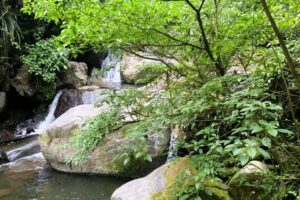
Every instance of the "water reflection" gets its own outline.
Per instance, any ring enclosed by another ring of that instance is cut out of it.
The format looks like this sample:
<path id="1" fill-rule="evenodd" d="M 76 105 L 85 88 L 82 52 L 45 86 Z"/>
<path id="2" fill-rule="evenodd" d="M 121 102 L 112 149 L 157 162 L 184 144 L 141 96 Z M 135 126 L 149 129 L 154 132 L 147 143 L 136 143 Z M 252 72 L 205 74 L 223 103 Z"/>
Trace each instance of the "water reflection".
<path id="1" fill-rule="evenodd" d="M 61 173 L 54 171 L 49 166 L 41 170 L 33 171 L 23 172 L 17 176 L 11 176 L 11 173 L 1 172 L 0 179 L 0 199 L 3 200 L 109 200 L 111 195 L 116 188 L 126 182 L 126 180 L 112 177 L 90 176 L 77 175 Z"/>

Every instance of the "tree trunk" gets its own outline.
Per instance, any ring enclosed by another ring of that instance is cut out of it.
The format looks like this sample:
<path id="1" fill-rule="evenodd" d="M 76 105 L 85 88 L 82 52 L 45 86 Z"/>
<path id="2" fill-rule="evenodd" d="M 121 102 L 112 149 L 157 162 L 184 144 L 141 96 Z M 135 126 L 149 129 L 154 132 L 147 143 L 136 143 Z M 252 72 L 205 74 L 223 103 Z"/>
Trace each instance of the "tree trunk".
<path id="1" fill-rule="evenodd" d="M 261 0 L 262 6 L 263 4 L 264 11 L 270 22 L 274 32 L 279 41 L 281 47 L 283 51 L 285 57 L 287 61 L 287 64 L 294 78 L 296 86 L 299 92 L 300 92 L 300 79 L 296 71 L 295 63 L 294 63 L 293 59 L 292 59 L 288 49 L 282 36 L 279 30 L 273 17 L 272 16 L 268 6 L 266 2 L 266 0 Z"/>

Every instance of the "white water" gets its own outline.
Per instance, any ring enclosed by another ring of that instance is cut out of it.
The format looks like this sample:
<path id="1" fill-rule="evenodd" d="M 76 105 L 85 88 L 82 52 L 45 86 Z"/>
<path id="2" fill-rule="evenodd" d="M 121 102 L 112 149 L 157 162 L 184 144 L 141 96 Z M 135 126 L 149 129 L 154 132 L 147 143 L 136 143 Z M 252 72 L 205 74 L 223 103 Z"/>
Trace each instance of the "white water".
<path id="1" fill-rule="evenodd" d="M 176 150 L 177 142 L 177 135 L 173 133 L 171 135 L 169 148 L 168 152 L 167 161 L 168 162 L 173 159 L 173 158 L 177 156 L 177 148 Z"/>
<path id="2" fill-rule="evenodd" d="M 60 90 L 56 95 L 54 99 L 50 105 L 48 111 L 48 113 L 45 119 L 38 124 L 37 128 L 34 133 L 36 134 L 40 134 L 49 124 L 55 120 L 55 118 L 54 113 L 59 99 L 62 93 L 62 90 Z"/>
<path id="3" fill-rule="evenodd" d="M 101 69 L 106 71 L 105 72 L 103 78 L 105 81 L 115 87 L 120 88 L 121 86 L 121 82 L 122 82 L 120 70 L 121 66 L 121 62 L 120 57 L 110 51 L 109 51 L 107 56 L 103 62 L 102 61 Z"/>
<path id="4" fill-rule="evenodd" d="M 82 98 L 82 103 L 85 104 L 94 104 L 98 99 L 100 95 L 99 96 L 99 92 L 95 91 L 85 91 L 82 93 L 81 100 Z"/>

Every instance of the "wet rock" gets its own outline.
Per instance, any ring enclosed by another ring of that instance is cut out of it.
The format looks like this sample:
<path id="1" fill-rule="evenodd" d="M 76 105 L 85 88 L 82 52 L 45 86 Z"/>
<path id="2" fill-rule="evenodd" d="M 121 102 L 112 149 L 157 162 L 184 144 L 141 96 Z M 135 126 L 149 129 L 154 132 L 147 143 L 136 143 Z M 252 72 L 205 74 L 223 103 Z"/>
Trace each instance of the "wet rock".
<path id="1" fill-rule="evenodd" d="M 6 121 L 0 124 L 0 143 L 1 143 L 12 140 L 15 138 L 15 134 L 16 122 L 12 120 L 7 120 L 9 121 Z"/>
<path id="2" fill-rule="evenodd" d="M 11 162 L 0 166 L 0 180 L 6 180 L 8 181 L 8 185 L 10 185 L 10 188 L 16 188 L 21 185 L 22 185 L 27 181 L 31 179 L 36 176 L 39 172 L 39 171 L 43 170 L 46 165 L 47 164 L 45 159 L 42 154 L 43 153 L 38 153 L 33 155 L 22 158 L 14 162 Z"/>
<path id="3" fill-rule="evenodd" d="M 88 69 L 86 64 L 82 62 L 70 62 L 70 68 L 67 69 L 67 70 L 60 72 L 59 76 L 58 77 L 57 85 L 60 86 L 66 85 L 71 86 L 75 88 L 78 88 L 87 84 L 88 75 L 87 72 Z"/>
<path id="4" fill-rule="evenodd" d="M 37 127 L 37 122 L 32 119 L 29 119 L 17 125 L 16 130 L 16 135 L 26 135 L 34 132 Z"/>
<path id="5" fill-rule="evenodd" d="M 9 161 L 9 159 L 6 153 L 7 152 L 2 151 L 0 154 L 0 165 L 4 163 L 10 162 Z"/>
<path id="6" fill-rule="evenodd" d="M 63 90 L 62 94 L 59 99 L 55 110 L 54 115 L 56 118 L 58 117 L 67 111 L 71 108 L 75 107 L 75 106 L 83 104 L 81 97 L 82 93 L 78 90 L 76 89 L 65 89 L 67 90 Z"/>
<path id="7" fill-rule="evenodd" d="M 90 77 L 88 80 L 88 85 L 95 85 L 101 88 L 112 88 L 112 85 L 111 85 L 105 81 L 102 77 Z"/>
<path id="8" fill-rule="evenodd" d="M 20 147 L 16 149 L 11 150 L 7 152 L 6 151 L 7 157 L 10 162 L 15 161 L 21 158 L 35 154 L 39 152 L 40 152 L 40 148 L 39 144 L 37 140 L 34 140 L 24 146 Z"/>

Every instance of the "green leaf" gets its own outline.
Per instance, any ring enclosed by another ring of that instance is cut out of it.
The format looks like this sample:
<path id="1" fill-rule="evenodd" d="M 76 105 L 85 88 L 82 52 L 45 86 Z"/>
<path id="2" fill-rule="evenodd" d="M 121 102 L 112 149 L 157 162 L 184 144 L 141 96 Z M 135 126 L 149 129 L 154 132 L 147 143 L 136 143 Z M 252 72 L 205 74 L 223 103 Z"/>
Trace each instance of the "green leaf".
<path id="1" fill-rule="evenodd" d="M 250 157 L 248 156 L 246 155 L 248 154 L 242 154 L 239 158 L 241 165 L 243 166 L 248 163 Z"/>
<path id="2" fill-rule="evenodd" d="M 270 159 L 271 156 L 270 156 L 269 152 L 268 152 L 260 147 L 258 147 L 257 150 L 259 153 L 260 154 L 265 158 L 263 159 Z"/>
<path id="3" fill-rule="evenodd" d="M 270 128 L 272 129 L 269 129 L 267 130 L 270 135 L 274 137 L 277 137 L 278 133 L 278 130 L 276 129 Z"/>
<path id="4" fill-rule="evenodd" d="M 151 155 L 148 154 L 146 157 L 146 160 L 150 162 L 152 162 L 152 158 Z"/>
<path id="5" fill-rule="evenodd" d="M 271 139 L 267 137 L 264 137 L 262 140 L 262 144 L 266 147 L 270 148 L 271 146 Z"/>
<path id="6" fill-rule="evenodd" d="M 278 129 L 278 132 L 283 133 L 290 135 L 294 135 L 292 134 L 294 133 L 286 129 Z"/>
<path id="7" fill-rule="evenodd" d="M 247 149 L 247 153 L 252 159 L 255 158 L 255 157 L 257 153 L 257 152 L 256 148 L 252 147 L 251 147 Z"/>

